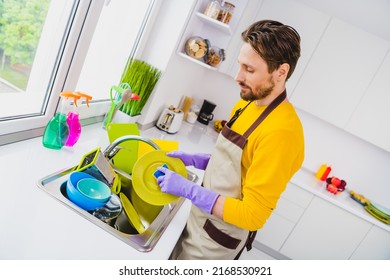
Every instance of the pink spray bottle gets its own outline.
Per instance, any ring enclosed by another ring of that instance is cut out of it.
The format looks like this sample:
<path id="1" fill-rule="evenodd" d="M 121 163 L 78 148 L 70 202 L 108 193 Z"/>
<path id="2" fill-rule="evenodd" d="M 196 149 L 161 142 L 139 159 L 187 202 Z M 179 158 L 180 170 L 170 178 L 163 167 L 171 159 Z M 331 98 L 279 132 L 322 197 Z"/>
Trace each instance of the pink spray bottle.
<path id="1" fill-rule="evenodd" d="M 81 101 L 84 99 L 87 106 L 88 108 L 89 106 L 89 102 L 92 98 L 92 96 L 79 92 L 74 92 L 72 97 L 74 101 L 73 108 L 73 110 L 68 112 L 67 117 L 67 123 L 69 127 L 69 135 L 67 140 L 65 144 L 65 146 L 69 147 L 73 147 L 78 140 L 79 140 L 81 133 L 81 124 L 79 118 L 79 114 L 77 111 L 78 106 L 77 101 Z"/>

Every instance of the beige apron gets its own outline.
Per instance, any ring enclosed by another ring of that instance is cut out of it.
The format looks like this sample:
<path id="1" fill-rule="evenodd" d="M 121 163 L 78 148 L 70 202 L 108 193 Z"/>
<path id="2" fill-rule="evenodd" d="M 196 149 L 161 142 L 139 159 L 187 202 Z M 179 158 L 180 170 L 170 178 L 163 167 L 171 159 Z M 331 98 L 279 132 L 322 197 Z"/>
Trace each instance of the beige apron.
<path id="1" fill-rule="evenodd" d="M 253 241 L 255 235 L 250 235 L 249 231 L 228 223 L 217 217 L 206 213 L 193 205 L 185 228 L 171 256 L 171 259 L 237 259 L 241 253 L 249 238 Z M 242 153 L 248 137 L 273 109 L 277 107 L 286 97 L 286 91 L 284 91 L 272 102 L 246 132 L 242 136 L 230 129 L 231 126 L 249 103 L 244 108 L 237 110 L 233 117 L 222 130 L 218 138 L 213 152 L 205 172 L 203 182 L 203 186 L 208 189 L 223 196 L 242 199 L 241 186 L 241 163 Z"/>

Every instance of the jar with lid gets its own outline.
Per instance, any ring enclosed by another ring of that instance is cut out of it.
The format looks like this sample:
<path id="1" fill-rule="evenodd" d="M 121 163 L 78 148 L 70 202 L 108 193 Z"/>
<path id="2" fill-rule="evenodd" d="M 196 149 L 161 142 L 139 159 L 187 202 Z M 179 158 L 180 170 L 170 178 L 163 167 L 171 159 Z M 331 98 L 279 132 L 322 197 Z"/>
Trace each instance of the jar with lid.
<path id="1" fill-rule="evenodd" d="M 225 53 L 224 49 L 221 49 L 217 47 L 213 46 L 212 45 L 209 49 L 208 53 L 204 56 L 204 61 L 209 65 L 215 67 L 223 61 L 225 60 Z"/>
<path id="2" fill-rule="evenodd" d="M 185 46 L 185 53 L 189 56 L 190 56 L 196 59 L 200 59 L 202 58 L 207 54 L 209 49 L 210 43 L 208 39 L 204 39 L 198 36 L 193 36 L 195 37 L 191 37 L 186 41 Z"/>
<path id="3" fill-rule="evenodd" d="M 223 6 L 222 6 L 218 15 L 217 20 L 218 20 L 226 24 L 229 24 L 235 8 L 235 5 L 229 2 L 225 2 Z"/>
<path id="4" fill-rule="evenodd" d="M 218 19 L 219 13 L 220 15 L 221 6 L 221 2 L 218 0 L 212 0 L 208 5 L 203 13 L 207 16 L 214 19 Z"/>

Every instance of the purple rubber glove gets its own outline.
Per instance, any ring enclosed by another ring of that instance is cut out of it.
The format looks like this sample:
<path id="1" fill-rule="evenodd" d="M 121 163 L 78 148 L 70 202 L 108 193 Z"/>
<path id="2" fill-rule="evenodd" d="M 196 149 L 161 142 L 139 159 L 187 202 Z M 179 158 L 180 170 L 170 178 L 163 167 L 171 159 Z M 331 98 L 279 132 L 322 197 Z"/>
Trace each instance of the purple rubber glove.
<path id="1" fill-rule="evenodd" d="M 197 154 L 191 154 L 180 151 L 172 151 L 174 152 L 169 152 L 168 151 L 167 156 L 178 158 L 182 160 L 186 167 L 187 166 L 193 166 L 198 169 L 205 170 L 209 161 L 210 157 L 210 154 L 205 154 L 201 153 Z"/>
<path id="2" fill-rule="evenodd" d="M 156 169 L 165 174 L 157 178 L 157 181 L 161 188 L 162 192 L 184 197 L 192 201 L 193 204 L 207 213 L 211 214 L 212 209 L 219 195 L 192 182 L 179 174 L 172 171 L 164 167 L 160 167 Z"/>

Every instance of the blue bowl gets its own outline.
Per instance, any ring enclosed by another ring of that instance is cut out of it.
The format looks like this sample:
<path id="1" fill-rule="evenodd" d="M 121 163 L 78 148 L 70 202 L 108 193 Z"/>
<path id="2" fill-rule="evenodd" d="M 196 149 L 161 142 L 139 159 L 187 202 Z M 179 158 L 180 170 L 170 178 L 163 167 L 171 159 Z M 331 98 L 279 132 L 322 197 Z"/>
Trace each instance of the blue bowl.
<path id="1" fill-rule="evenodd" d="M 81 179 L 77 184 L 77 188 L 82 194 L 95 201 L 102 202 L 106 202 L 110 199 L 111 193 L 111 191 L 108 185 L 97 179 L 85 178 L 86 179 Z"/>
<path id="2" fill-rule="evenodd" d="M 80 180 L 88 178 L 91 179 L 95 179 L 94 177 L 86 173 L 82 172 L 76 172 L 78 171 L 71 173 L 66 185 L 66 192 L 69 199 L 71 201 L 83 209 L 88 211 L 103 207 L 107 202 L 107 201 L 103 202 L 99 201 L 97 201 L 88 197 L 83 194 L 77 189 L 77 185 Z"/>

